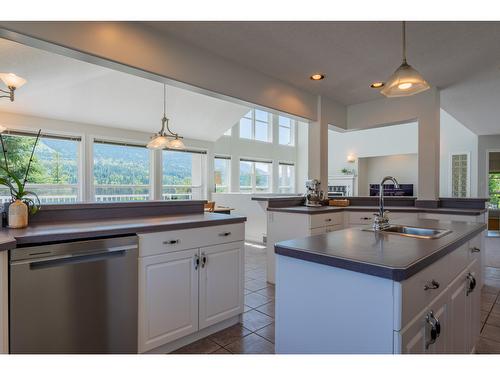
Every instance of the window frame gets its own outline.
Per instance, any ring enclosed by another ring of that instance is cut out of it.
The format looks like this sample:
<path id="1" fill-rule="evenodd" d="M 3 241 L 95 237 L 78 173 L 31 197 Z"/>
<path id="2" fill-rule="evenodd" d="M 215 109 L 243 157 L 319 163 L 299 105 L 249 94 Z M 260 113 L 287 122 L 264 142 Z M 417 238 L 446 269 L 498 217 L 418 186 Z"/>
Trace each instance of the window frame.
<path id="1" fill-rule="evenodd" d="M 89 173 L 88 178 L 88 201 L 94 203 L 98 203 L 96 200 L 95 187 L 94 162 L 94 146 L 96 143 L 105 144 L 114 144 L 118 146 L 143 147 L 149 151 L 148 155 L 149 157 L 149 191 L 148 198 L 144 201 L 150 201 L 155 199 L 156 184 L 155 165 L 155 155 L 154 150 L 147 149 L 147 142 L 107 136 L 92 135 L 88 137 L 90 140 L 87 155 L 87 169 Z"/>
<path id="2" fill-rule="evenodd" d="M 85 167 L 85 163 L 86 137 L 84 133 L 76 132 L 56 131 L 50 130 L 40 132 L 41 138 L 45 137 L 49 138 L 67 140 L 79 141 L 77 149 L 77 159 L 76 163 L 77 167 L 77 181 L 76 185 L 77 193 L 77 203 L 86 202 L 86 193 L 85 188 L 86 184 Z M 18 126 L 13 126 L 5 123 L 6 130 L 1 135 L 33 136 L 32 137 L 36 138 L 38 131 L 32 127 Z"/>
<path id="3" fill-rule="evenodd" d="M 163 190 L 164 186 L 163 181 L 163 161 L 164 163 L 163 155 L 163 151 L 167 151 L 183 153 L 200 154 L 205 155 L 205 159 L 202 161 L 201 182 L 200 189 L 201 195 L 200 199 L 204 200 L 208 195 L 207 179 L 208 167 L 208 156 L 209 154 L 207 149 L 190 147 L 185 147 L 187 148 L 183 150 L 167 149 L 158 150 L 160 159 L 159 178 L 158 186 L 159 190 L 159 200 L 164 201 L 168 201 L 163 199 Z M 191 187 L 196 187 L 195 185 L 191 185 Z"/>
<path id="4" fill-rule="evenodd" d="M 295 194 L 296 192 L 296 164 L 292 162 L 283 161 L 279 161 L 278 164 L 278 185 L 277 192 L 282 194 L 281 189 L 284 188 L 291 188 L 292 192 L 283 192 L 283 194 Z M 289 166 L 293 167 L 293 174 L 291 180 L 292 181 L 291 186 L 281 186 L 280 183 L 281 176 L 280 175 L 281 170 L 280 166 Z"/>
<path id="5" fill-rule="evenodd" d="M 229 155 L 220 155 L 218 155 L 220 154 L 214 155 L 213 160 L 214 183 L 213 190 L 214 193 L 230 193 L 231 191 L 231 173 L 232 157 Z M 218 192 L 216 191 L 217 187 L 215 180 L 215 159 L 219 159 L 228 161 L 227 180 L 227 191 L 225 192 Z"/>
<path id="6" fill-rule="evenodd" d="M 268 144 L 273 144 L 273 118 L 274 114 L 265 110 L 257 108 L 251 108 L 245 115 L 241 117 L 237 124 L 238 124 L 238 136 L 239 140 L 257 142 Z M 257 120 L 255 114 L 257 110 L 261 111 L 266 113 L 268 118 L 267 125 L 267 140 L 261 140 L 255 138 L 256 134 L 256 122 L 263 123 L 263 121 Z M 241 119 L 247 119 L 251 120 L 251 138 L 241 137 Z M 245 116 L 250 112 L 252 113 L 251 118 Z"/>
<path id="7" fill-rule="evenodd" d="M 291 147 L 295 147 L 296 146 L 295 141 L 295 133 L 298 121 L 290 117 L 284 115 L 278 114 L 277 116 L 276 114 L 277 119 L 276 121 L 277 129 L 278 145 L 283 146 Z M 282 128 L 289 129 L 290 137 L 290 143 L 286 144 L 280 142 L 280 129 Z M 284 126 L 281 125 L 279 121 L 280 116 L 286 118 L 290 120 L 290 127 Z"/>
<path id="8" fill-rule="evenodd" d="M 273 175 L 274 161 L 267 159 L 247 158 L 241 157 L 243 158 L 239 158 L 239 175 L 238 182 L 239 180 L 238 188 L 238 192 L 246 194 L 258 194 L 273 193 Z M 269 185 L 267 191 L 257 191 L 256 187 L 256 163 L 262 163 L 269 164 Z M 241 162 L 248 162 L 252 163 L 251 172 L 251 191 L 247 192 L 241 192 L 241 180 L 240 182 L 241 175 Z"/>
<path id="9" fill-rule="evenodd" d="M 456 198 L 467 198 L 471 196 L 471 167 L 470 169 L 471 163 L 471 152 L 449 152 L 449 176 L 448 180 L 449 190 L 450 197 L 454 197 L 453 190 L 453 156 L 458 156 L 467 155 L 467 163 L 466 184 L 466 193 L 465 197 L 455 197 Z"/>

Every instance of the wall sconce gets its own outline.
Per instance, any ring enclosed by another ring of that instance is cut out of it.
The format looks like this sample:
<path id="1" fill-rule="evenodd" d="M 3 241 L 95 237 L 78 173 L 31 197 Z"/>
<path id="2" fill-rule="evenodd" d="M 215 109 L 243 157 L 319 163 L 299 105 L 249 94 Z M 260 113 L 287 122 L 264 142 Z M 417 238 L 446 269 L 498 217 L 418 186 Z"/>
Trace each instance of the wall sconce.
<path id="1" fill-rule="evenodd" d="M 8 90 L 0 89 L 0 92 L 7 94 L 8 95 L 1 95 L 0 98 L 9 98 L 12 103 L 14 100 L 14 93 L 16 89 L 21 87 L 27 82 L 25 79 L 18 76 L 13 73 L 0 73 L 0 80 L 2 80 L 6 86 L 7 86 Z"/>
<path id="2" fill-rule="evenodd" d="M 347 157 L 347 162 L 352 163 L 354 163 L 356 160 L 356 156 L 353 154 L 348 154 Z"/>

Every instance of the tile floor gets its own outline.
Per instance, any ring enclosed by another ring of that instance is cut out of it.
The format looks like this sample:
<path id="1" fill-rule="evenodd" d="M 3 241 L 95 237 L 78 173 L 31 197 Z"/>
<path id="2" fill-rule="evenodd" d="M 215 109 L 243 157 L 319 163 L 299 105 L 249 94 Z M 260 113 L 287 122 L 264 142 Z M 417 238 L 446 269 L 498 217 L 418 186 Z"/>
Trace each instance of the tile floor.
<path id="1" fill-rule="evenodd" d="M 228 328 L 177 350 L 173 354 L 274 354 L 274 285 L 266 283 L 266 261 L 265 248 L 260 248 L 250 245 L 245 245 L 245 308 L 242 323 Z M 482 291 L 481 306 L 481 333 L 477 348 L 477 354 L 500 354 L 500 268 L 485 267 L 485 284 Z"/>
<path id="2" fill-rule="evenodd" d="M 486 267 L 484 276 L 485 278 L 485 284 L 482 291 L 481 300 L 481 321 L 482 323 L 480 339 L 477 345 L 477 353 L 482 354 L 500 354 L 500 272 L 500 268 Z"/>
<path id="3" fill-rule="evenodd" d="M 245 248 L 245 307 L 241 324 L 235 325 L 177 350 L 172 354 L 274 354 L 274 285 L 266 283 L 266 249 L 259 245 L 247 244 Z"/>

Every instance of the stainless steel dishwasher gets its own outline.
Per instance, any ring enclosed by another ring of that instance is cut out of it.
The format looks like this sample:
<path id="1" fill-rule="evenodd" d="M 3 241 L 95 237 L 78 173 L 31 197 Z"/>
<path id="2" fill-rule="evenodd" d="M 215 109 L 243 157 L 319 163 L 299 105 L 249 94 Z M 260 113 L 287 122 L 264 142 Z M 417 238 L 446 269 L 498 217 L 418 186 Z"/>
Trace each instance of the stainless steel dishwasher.
<path id="1" fill-rule="evenodd" d="M 124 237 L 72 242 L 22 248 L 11 251 L 10 260 L 10 285 L 9 289 L 10 309 L 10 353 L 137 353 L 138 259 L 137 236 Z"/>

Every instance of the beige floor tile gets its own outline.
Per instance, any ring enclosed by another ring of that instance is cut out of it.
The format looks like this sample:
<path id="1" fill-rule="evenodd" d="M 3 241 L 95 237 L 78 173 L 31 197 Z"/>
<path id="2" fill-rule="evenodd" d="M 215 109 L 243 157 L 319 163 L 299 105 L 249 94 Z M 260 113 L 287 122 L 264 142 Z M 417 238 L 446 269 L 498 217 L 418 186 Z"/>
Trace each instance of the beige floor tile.
<path id="1" fill-rule="evenodd" d="M 260 336 L 261 336 L 273 343 L 275 342 L 275 324 L 273 323 L 255 332 L 257 334 Z"/>
<path id="2" fill-rule="evenodd" d="M 222 346 L 207 338 L 202 339 L 187 345 L 173 352 L 172 354 L 209 354 L 214 352 Z"/>
<path id="3" fill-rule="evenodd" d="M 275 317 L 275 304 L 274 300 L 270 302 L 256 308 L 256 310 L 265 314 L 273 318 Z"/>
<path id="4" fill-rule="evenodd" d="M 497 314 L 493 312 L 491 313 L 490 313 L 486 321 L 486 324 L 498 327 L 500 327 L 500 314 Z"/>
<path id="5" fill-rule="evenodd" d="M 482 293 L 481 296 L 481 301 L 490 302 L 494 303 L 497 299 L 497 295 L 496 294 L 486 293 Z"/>
<path id="6" fill-rule="evenodd" d="M 481 311 L 481 322 L 485 322 L 487 317 L 488 317 L 488 314 L 490 313 L 483 311 Z"/>
<path id="7" fill-rule="evenodd" d="M 231 352 L 224 348 L 221 348 L 212 353 L 210 354 L 232 354 Z"/>
<path id="8" fill-rule="evenodd" d="M 243 323 L 242 321 L 243 326 L 253 332 L 262 328 L 274 322 L 274 319 L 262 313 L 255 310 L 250 311 L 243 314 Z"/>
<path id="9" fill-rule="evenodd" d="M 481 310 L 483 311 L 490 312 L 494 304 L 493 302 L 489 302 L 481 300 Z"/>
<path id="10" fill-rule="evenodd" d="M 247 336 L 246 336 L 240 340 L 233 343 L 225 347 L 228 350 L 232 353 L 239 354 L 274 354 L 274 345 L 270 342 L 262 337 L 253 333 Z"/>
<path id="11" fill-rule="evenodd" d="M 500 287 L 494 285 L 490 285 L 492 282 L 489 280 L 485 279 L 485 282 L 483 287 L 482 290 L 483 293 L 487 293 L 498 294 L 500 291 Z M 496 284 L 496 281 L 495 282 Z"/>
<path id="12" fill-rule="evenodd" d="M 244 304 L 253 308 L 256 308 L 269 302 L 271 299 L 261 294 L 256 293 L 254 292 L 255 293 L 250 293 L 245 295 L 244 298 L 245 299 Z"/>
<path id="13" fill-rule="evenodd" d="M 248 312 L 249 311 L 253 309 L 250 307 L 250 306 L 244 305 L 244 312 Z"/>
<path id="14" fill-rule="evenodd" d="M 495 341 L 500 342 L 500 327 L 493 326 L 493 325 L 486 324 L 481 332 L 481 337 L 483 337 L 487 339 Z"/>
<path id="15" fill-rule="evenodd" d="M 479 354 L 500 354 L 500 343 L 495 341 L 489 340 L 483 337 L 481 337 L 478 341 L 478 342 L 476 346 L 476 352 Z"/>
<path id="16" fill-rule="evenodd" d="M 257 293 L 261 294 L 269 298 L 275 298 L 275 289 L 274 285 L 268 283 L 266 287 L 266 288 L 258 290 Z"/>
<path id="17" fill-rule="evenodd" d="M 226 346 L 250 334 L 251 332 L 240 324 L 236 324 L 236 325 L 229 327 L 208 337 L 216 343 L 221 346 Z"/>
<path id="18" fill-rule="evenodd" d="M 267 287 L 267 285 L 266 281 L 260 280 L 253 280 L 251 281 L 245 282 L 245 288 L 252 291 L 256 291 Z"/>

